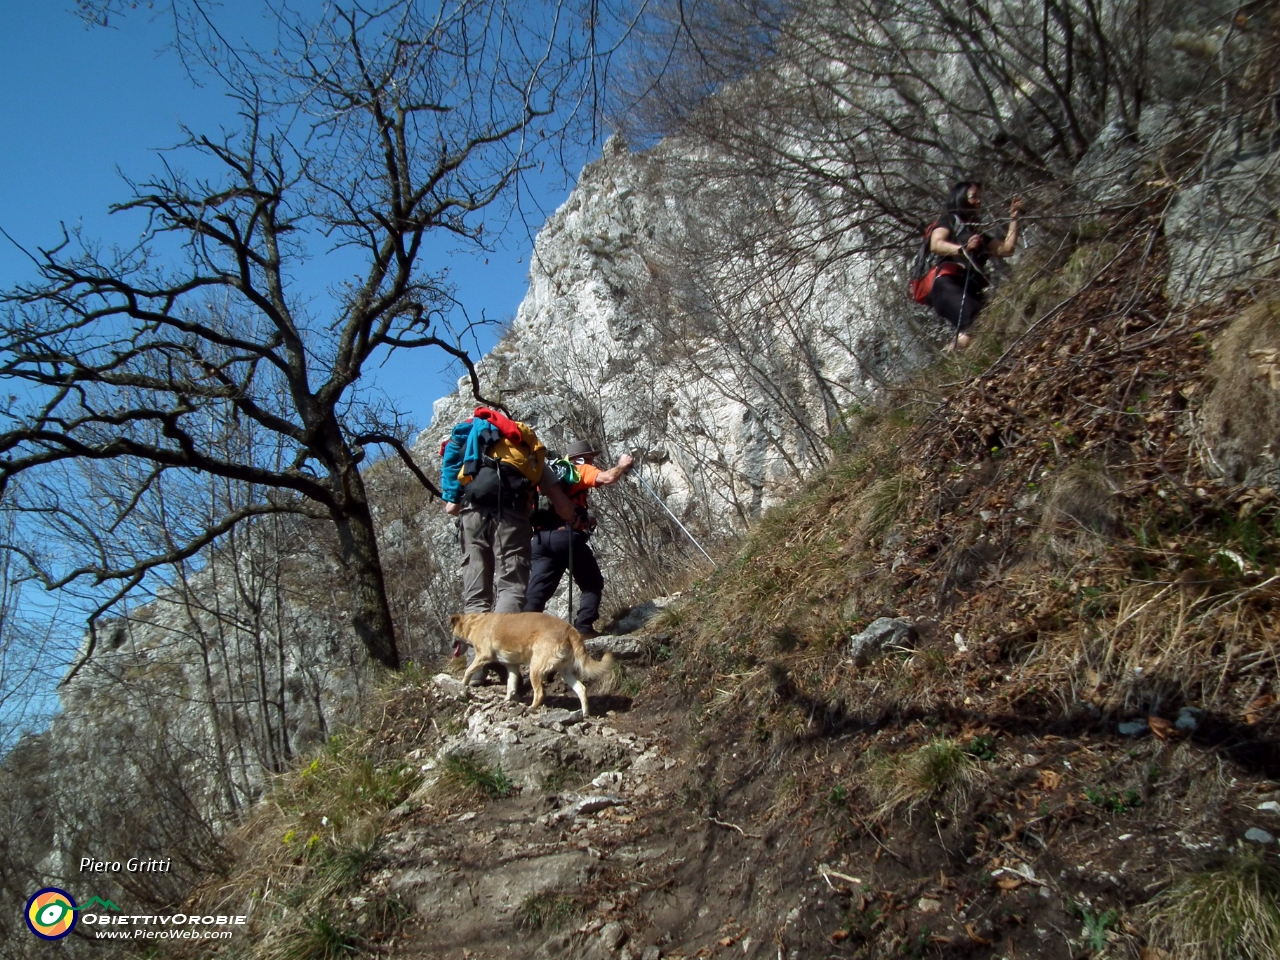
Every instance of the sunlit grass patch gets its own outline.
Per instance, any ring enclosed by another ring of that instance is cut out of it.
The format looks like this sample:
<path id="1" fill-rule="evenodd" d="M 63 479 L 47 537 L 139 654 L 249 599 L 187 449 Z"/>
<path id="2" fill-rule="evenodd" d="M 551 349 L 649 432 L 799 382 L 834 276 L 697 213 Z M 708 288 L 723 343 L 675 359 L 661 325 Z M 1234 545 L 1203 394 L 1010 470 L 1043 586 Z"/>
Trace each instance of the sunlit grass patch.
<path id="1" fill-rule="evenodd" d="M 1153 900 L 1150 927 L 1153 941 L 1170 950 L 1181 960 L 1277 960 L 1280 956 L 1280 864 L 1275 855 L 1252 850 L 1242 850 L 1222 856 L 1198 872 L 1189 875 Z"/>
<path id="2" fill-rule="evenodd" d="M 508 796 L 514 791 L 515 785 L 500 767 L 491 767 L 476 758 L 464 753 L 455 753 L 447 756 L 441 761 L 440 775 L 434 788 L 437 793 L 455 798 L 498 799 Z"/>
<path id="3" fill-rule="evenodd" d="M 880 802 L 876 816 L 886 817 L 904 808 L 909 812 L 924 804 L 937 804 L 951 810 L 956 810 L 966 805 L 975 789 L 990 779 L 983 763 L 959 740 L 942 738 L 923 745 L 908 755 L 885 755 L 875 760 L 870 771 L 872 786 Z"/>

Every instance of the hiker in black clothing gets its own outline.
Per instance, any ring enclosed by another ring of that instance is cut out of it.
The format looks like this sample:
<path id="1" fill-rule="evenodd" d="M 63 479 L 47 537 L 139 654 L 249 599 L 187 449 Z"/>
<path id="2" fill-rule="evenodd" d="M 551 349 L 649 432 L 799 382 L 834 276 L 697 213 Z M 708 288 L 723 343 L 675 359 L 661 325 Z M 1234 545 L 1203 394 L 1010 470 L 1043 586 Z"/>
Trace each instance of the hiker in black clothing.
<path id="1" fill-rule="evenodd" d="M 571 570 L 573 580 L 581 590 L 580 606 L 574 621 L 575 628 L 587 639 L 596 635 L 593 625 L 598 616 L 604 580 L 589 542 L 596 521 L 587 513 L 587 495 L 591 488 L 615 484 L 631 468 L 633 461 L 629 455 L 622 455 L 613 468 L 604 471 L 594 466 L 594 460 L 598 453 L 588 441 L 577 441 L 569 446 L 565 459 L 575 466 L 577 477 L 565 491 L 577 510 L 578 517 L 571 525 L 555 518 L 536 532 L 533 539 L 531 572 L 524 612 L 543 612 L 566 570 Z"/>
<path id="2" fill-rule="evenodd" d="M 956 332 L 948 348 L 964 349 L 971 341 L 967 331 L 984 303 L 984 290 L 987 285 L 986 266 L 989 257 L 1007 258 L 1015 252 L 1018 233 L 1018 220 L 1023 204 L 1021 197 L 1013 197 L 1010 206 L 1010 221 L 1003 241 L 977 231 L 982 201 L 982 184 L 968 181 L 956 184 L 948 195 L 946 212 L 930 236 L 930 251 L 942 259 L 944 266 L 934 281 L 930 304 L 938 315 Z"/>

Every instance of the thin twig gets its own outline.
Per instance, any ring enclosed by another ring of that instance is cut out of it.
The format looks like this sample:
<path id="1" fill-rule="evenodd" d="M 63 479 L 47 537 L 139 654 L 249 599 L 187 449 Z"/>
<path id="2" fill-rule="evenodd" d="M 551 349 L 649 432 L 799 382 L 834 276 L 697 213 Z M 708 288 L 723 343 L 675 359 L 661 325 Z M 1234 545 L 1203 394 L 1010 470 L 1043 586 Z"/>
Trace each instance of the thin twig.
<path id="1" fill-rule="evenodd" d="M 900 863 L 905 865 L 905 861 L 897 854 L 880 840 L 857 811 L 851 809 L 850 813 L 859 823 L 866 832 L 880 848 L 882 850 L 887 853 Z"/>
<path id="2" fill-rule="evenodd" d="M 758 834 L 751 834 L 746 832 L 738 825 L 720 820 L 714 817 L 705 817 L 704 819 L 717 825 L 735 830 L 745 837 L 756 839 L 763 839 L 763 836 Z"/>

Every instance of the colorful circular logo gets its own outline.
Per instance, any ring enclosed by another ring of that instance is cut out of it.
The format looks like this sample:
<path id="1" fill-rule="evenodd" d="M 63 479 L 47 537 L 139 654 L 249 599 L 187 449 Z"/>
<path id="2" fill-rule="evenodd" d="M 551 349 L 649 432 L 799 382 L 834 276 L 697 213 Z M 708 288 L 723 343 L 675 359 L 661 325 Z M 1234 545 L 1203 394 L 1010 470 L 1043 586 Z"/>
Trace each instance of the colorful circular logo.
<path id="1" fill-rule="evenodd" d="M 73 898 L 63 890 L 55 888 L 45 888 L 38 891 L 28 901 L 25 915 L 28 927 L 35 936 L 48 940 L 58 940 L 68 935 L 74 927 L 77 919 L 76 904 Z"/>

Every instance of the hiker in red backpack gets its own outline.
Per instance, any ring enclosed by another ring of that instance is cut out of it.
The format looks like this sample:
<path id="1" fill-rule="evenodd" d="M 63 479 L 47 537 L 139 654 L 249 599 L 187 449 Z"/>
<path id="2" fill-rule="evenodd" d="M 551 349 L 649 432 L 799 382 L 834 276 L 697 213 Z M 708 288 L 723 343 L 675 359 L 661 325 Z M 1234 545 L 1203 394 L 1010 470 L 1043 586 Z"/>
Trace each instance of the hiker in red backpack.
<path id="1" fill-rule="evenodd" d="M 984 292 L 987 285 L 986 265 L 990 257 L 1007 258 L 1015 252 L 1018 233 L 1018 221 L 1023 205 L 1021 197 L 1014 197 L 1010 204 L 1010 220 L 1003 240 L 978 232 L 983 190 L 981 182 L 968 181 L 957 183 L 948 194 L 946 212 L 935 224 L 928 238 L 928 248 L 938 259 L 931 292 L 927 301 L 934 310 L 954 331 L 954 337 L 946 349 L 964 349 L 971 339 L 967 331 L 984 304 Z"/>
<path id="2" fill-rule="evenodd" d="M 573 478 L 562 481 L 567 484 L 566 492 L 578 512 L 572 524 L 548 516 L 538 527 L 532 546 L 532 571 L 524 612 L 542 612 L 557 588 L 564 573 L 568 570 L 581 591 L 581 600 L 573 625 L 586 639 L 596 636 L 593 624 L 599 614 L 604 580 L 589 542 L 595 522 L 586 509 L 589 489 L 616 484 L 632 466 L 634 460 L 627 454 L 620 456 L 615 466 L 607 470 L 598 469 L 593 463 L 598 452 L 589 441 L 576 441 L 566 450 L 565 458 L 573 467 Z"/>

